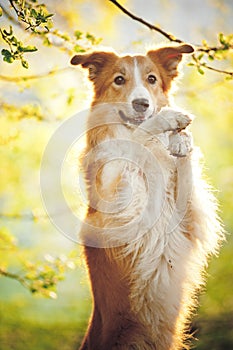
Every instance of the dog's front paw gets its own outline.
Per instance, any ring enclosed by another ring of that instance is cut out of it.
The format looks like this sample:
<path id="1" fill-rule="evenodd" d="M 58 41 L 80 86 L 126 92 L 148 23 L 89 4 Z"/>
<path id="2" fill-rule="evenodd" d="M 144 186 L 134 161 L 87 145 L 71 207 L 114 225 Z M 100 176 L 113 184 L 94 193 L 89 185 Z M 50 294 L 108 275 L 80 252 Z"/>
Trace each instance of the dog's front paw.
<path id="1" fill-rule="evenodd" d="M 168 146 L 171 155 L 178 157 L 184 157 L 186 156 L 192 151 L 193 147 L 193 141 L 191 133 L 186 132 L 182 131 L 184 132 L 180 132 L 172 133 L 169 137 L 169 148 Z"/>
<path id="2" fill-rule="evenodd" d="M 192 121 L 192 117 L 183 111 L 177 109 L 177 110 L 172 108 L 166 107 L 167 108 L 162 108 L 162 110 L 158 113 L 156 117 L 157 121 L 160 125 L 160 129 L 161 128 L 163 132 L 170 131 L 179 131 L 185 129 Z"/>

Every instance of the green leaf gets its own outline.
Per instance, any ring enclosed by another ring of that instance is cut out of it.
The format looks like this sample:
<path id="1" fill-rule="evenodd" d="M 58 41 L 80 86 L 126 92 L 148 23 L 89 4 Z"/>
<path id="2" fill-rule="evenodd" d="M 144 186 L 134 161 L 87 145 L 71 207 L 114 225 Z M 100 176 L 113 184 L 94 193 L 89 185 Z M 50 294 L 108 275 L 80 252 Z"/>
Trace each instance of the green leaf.
<path id="1" fill-rule="evenodd" d="M 219 33 L 219 40 L 222 45 L 225 45 L 226 43 L 226 39 L 224 35 L 222 34 L 224 33 Z"/>
<path id="2" fill-rule="evenodd" d="M 11 57 L 7 56 L 4 56 L 3 58 L 3 62 L 4 61 L 8 63 L 13 63 L 14 59 L 11 55 Z"/>
<path id="3" fill-rule="evenodd" d="M 202 43 L 204 47 L 208 47 L 207 41 L 206 40 L 202 40 Z"/>
<path id="4" fill-rule="evenodd" d="M 25 46 L 27 47 L 22 47 L 23 52 L 33 52 L 39 50 L 34 46 Z"/>
<path id="5" fill-rule="evenodd" d="M 8 33 L 4 28 L 3 32 L 6 36 L 10 36 L 14 33 L 13 32 L 12 26 L 10 26 L 10 30 Z"/>
<path id="6" fill-rule="evenodd" d="M 10 39 L 10 43 L 11 42 L 13 46 L 17 46 L 18 45 L 18 41 L 16 37 L 14 36 Z"/>
<path id="7" fill-rule="evenodd" d="M 69 41 L 70 39 L 69 35 L 65 33 L 64 32 L 61 36 L 61 38 L 65 40 L 65 41 Z"/>
<path id="8" fill-rule="evenodd" d="M 37 11 L 35 9 L 31 9 L 30 13 L 32 17 L 37 18 Z"/>
<path id="9" fill-rule="evenodd" d="M 6 49 L 2 49 L 1 52 L 2 55 L 6 57 L 11 57 L 12 55 L 10 51 Z"/>
<path id="10" fill-rule="evenodd" d="M 10 51 L 6 49 L 2 49 L 1 53 L 4 57 L 3 56 L 3 61 L 7 62 L 8 63 L 12 63 L 15 59 L 11 52 Z"/>
<path id="11" fill-rule="evenodd" d="M 93 45 L 96 41 L 95 37 L 91 34 L 89 33 L 86 34 L 86 39 L 90 41 L 91 41 L 91 42 Z"/>
<path id="12" fill-rule="evenodd" d="M 46 15 L 45 18 L 47 19 L 52 17 L 53 16 L 55 15 L 53 14 L 48 14 L 50 15 Z"/>
<path id="13" fill-rule="evenodd" d="M 201 75 L 205 75 L 203 74 L 205 73 L 203 69 L 199 67 L 197 67 L 198 71 Z"/>
<path id="14" fill-rule="evenodd" d="M 77 30 L 74 32 L 74 35 L 76 39 L 76 40 L 80 40 L 82 38 L 83 34 L 81 31 Z"/>
<path id="15" fill-rule="evenodd" d="M 74 46 L 74 51 L 78 53 L 82 53 L 87 51 L 81 46 L 77 44 L 77 45 Z"/>
<path id="16" fill-rule="evenodd" d="M 51 42 L 50 41 L 46 36 L 43 41 L 43 45 L 47 46 L 51 46 Z"/>
<path id="17" fill-rule="evenodd" d="M 21 63 L 24 68 L 28 69 L 29 67 L 29 65 L 27 61 L 23 59 L 21 59 Z"/>

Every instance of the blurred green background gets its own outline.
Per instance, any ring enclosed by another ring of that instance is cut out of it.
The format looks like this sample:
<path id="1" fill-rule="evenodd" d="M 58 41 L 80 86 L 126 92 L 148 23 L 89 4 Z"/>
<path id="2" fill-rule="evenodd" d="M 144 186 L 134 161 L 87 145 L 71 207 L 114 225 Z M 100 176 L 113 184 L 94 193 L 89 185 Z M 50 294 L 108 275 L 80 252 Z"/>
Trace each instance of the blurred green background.
<path id="1" fill-rule="evenodd" d="M 83 337 L 91 310 L 91 299 L 88 280 L 80 246 L 59 233 L 46 216 L 41 200 L 39 181 L 41 157 L 49 139 L 61 122 L 89 106 L 91 99 L 91 87 L 82 71 L 69 66 L 71 51 L 63 49 L 63 43 L 52 39 L 49 46 L 42 45 L 41 40 L 25 32 L 16 26 L 17 35 L 28 43 L 36 44 L 40 51 L 28 56 L 29 68 L 26 72 L 17 61 L 11 64 L 0 62 L 0 144 L 1 166 L 0 189 L 0 269 L 25 278 L 27 289 L 15 278 L 0 276 L 0 350 L 54 350 L 60 348 L 67 350 L 76 349 Z M 233 137 L 232 132 L 233 104 L 232 80 L 227 80 L 224 75 L 208 71 L 202 76 L 192 67 L 184 66 L 184 73 L 174 97 L 176 104 L 192 112 L 196 117 L 192 127 L 195 142 L 204 153 L 206 177 L 216 190 L 216 196 L 220 203 L 220 214 L 228 235 L 218 258 L 212 259 L 208 271 L 206 288 L 200 297 L 200 304 L 193 321 L 193 330 L 198 341 L 194 341 L 194 347 L 199 350 L 233 350 L 233 261 L 232 257 L 233 245 L 232 231 L 233 227 L 232 204 L 233 182 Z M 50 12 L 55 14 L 54 19 L 55 26 L 69 35 L 76 30 L 93 33 L 98 38 L 102 38 L 101 45 L 112 47 L 120 53 L 145 52 L 147 48 L 162 42 L 164 38 L 126 17 L 107 1 L 88 1 L 74 0 L 67 2 L 48 0 L 46 4 Z M 133 0 L 120 2 L 142 17 L 154 23 L 159 23 L 161 27 L 190 43 L 201 43 L 203 39 L 214 44 L 219 32 L 229 33 L 232 25 L 233 5 L 231 1 L 223 0 L 190 1 L 152 0 L 146 1 Z M 232 68 L 233 56 L 231 52 L 224 61 L 215 63 L 219 69 Z M 74 195 L 71 188 L 69 194 L 72 202 L 80 200 L 78 193 Z M 0 5 L 10 13 L 8 0 L 3 0 Z M 41 78 L 13 80 L 16 77 L 27 77 L 45 75 Z M 44 74 L 52 70 L 65 68 L 58 74 Z M 3 15 L 1 26 L 8 26 L 8 18 Z M 71 157 L 71 167 L 77 170 L 76 160 Z M 4 42 L 0 41 L 3 48 Z"/>

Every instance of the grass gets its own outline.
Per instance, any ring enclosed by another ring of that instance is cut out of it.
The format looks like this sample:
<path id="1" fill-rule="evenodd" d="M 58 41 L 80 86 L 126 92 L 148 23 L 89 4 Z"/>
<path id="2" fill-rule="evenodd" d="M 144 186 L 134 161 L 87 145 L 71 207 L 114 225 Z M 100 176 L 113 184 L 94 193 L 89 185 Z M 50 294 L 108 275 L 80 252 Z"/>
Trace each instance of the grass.
<path id="1" fill-rule="evenodd" d="M 83 328 L 74 323 L 63 323 L 62 321 L 51 324 L 44 323 L 39 325 L 36 321 L 32 322 L 25 321 L 19 322 L 17 316 L 14 320 L 7 318 L 1 326 L 0 335 L 0 350 L 28 350 L 26 349 L 34 350 L 56 350 L 62 347 L 63 350 L 73 350 L 77 348 L 78 344 L 80 344 L 83 332 Z"/>
<path id="2" fill-rule="evenodd" d="M 80 283 L 80 274 L 76 271 L 69 274 L 67 279 L 60 285 L 58 293 L 59 296 L 57 300 L 40 298 L 32 295 L 22 287 L 15 281 L 11 280 L 1 279 L 0 308 L 0 350 L 56 350 L 62 348 L 62 350 L 73 350 L 77 349 L 81 342 L 87 326 L 88 320 L 91 310 L 91 302 L 90 295 L 87 284 Z"/>
<path id="3" fill-rule="evenodd" d="M 209 318 L 198 318 L 194 324 L 193 330 L 197 330 L 195 337 L 199 340 L 195 342 L 194 341 L 195 349 L 200 350 L 229 350 L 233 349 L 233 313 L 224 313 L 226 314 L 221 314 L 217 316 Z"/>
<path id="4" fill-rule="evenodd" d="M 69 273 L 66 280 L 60 284 L 58 294 L 57 300 L 39 298 L 32 295 L 22 287 L 15 281 L 1 278 L 0 301 L 0 350 L 76 350 L 81 342 L 87 326 L 88 320 L 91 310 L 91 300 L 88 285 L 86 278 L 85 271 L 74 271 Z M 207 287 L 200 299 L 200 307 L 198 311 L 198 316 L 194 319 L 193 328 L 196 337 L 199 341 L 194 341 L 194 348 L 197 350 L 229 350 L 233 349 L 233 300 L 232 296 L 233 284 L 232 274 L 233 268 L 232 254 L 233 244 L 232 237 L 222 250 L 219 258 L 213 260 L 210 266 Z"/>

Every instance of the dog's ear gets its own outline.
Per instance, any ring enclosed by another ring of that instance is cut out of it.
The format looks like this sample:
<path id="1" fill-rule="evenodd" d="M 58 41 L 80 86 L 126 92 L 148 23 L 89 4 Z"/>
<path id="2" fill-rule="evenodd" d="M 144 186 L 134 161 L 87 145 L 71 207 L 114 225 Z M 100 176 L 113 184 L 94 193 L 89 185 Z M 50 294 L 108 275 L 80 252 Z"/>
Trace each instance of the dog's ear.
<path id="1" fill-rule="evenodd" d="M 99 51 L 101 52 L 94 52 L 87 54 L 76 55 L 72 57 L 71 61 L 70 61 L 72 65 L 80 65 L 84 68 L 88 68 L 89 70 L 89 79 L 93 81 L 96 77 L 106 65 L 107 65 L 114 62 L 117 58 L 117 57 L 114 53 L 110 52 L 103 52 Z"/>
<path id="2" fill-rule="evenodd" d="M 148 57 L 157 65 L 161 72 L 164 83 L 164 89 L 167 90 L 170 88 L 171 82 L 178 74 L 178 66 L 182 59 L 184 53 L 185 54 L 190 54 L 190 53 L 194 52 L 194 49 L 191 45 L 187 44 L 182 44 L 182 45 L 167 47 L 160 48 L 156 50 L 152 50 L 147 53 Z"/>

